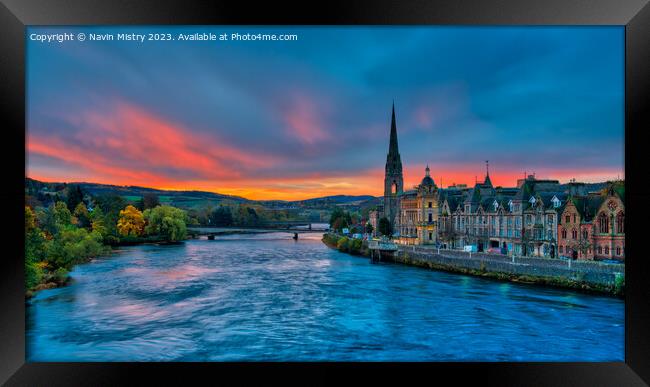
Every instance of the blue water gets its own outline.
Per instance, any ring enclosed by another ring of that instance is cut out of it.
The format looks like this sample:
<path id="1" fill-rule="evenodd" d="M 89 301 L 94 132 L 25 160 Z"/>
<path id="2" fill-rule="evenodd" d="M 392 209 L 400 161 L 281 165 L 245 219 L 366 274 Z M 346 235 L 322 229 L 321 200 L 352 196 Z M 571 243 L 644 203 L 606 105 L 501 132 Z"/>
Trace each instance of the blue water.
<path id="1" fill-rule="evenodd" d="M 348 361 L 622 361 L 624 357 L 624 302 L 619 299 L 548 288 L 509 283 L 394 264 L 371 264 L 368 259 L 346 255 L 323 245 L 315 233 L 293 242 L 290 234 L 277 233 L 258 235 L 231 235 L 214 241 L 195 240 L 174 246 L 138 246 L 124 248 L 111 256 L 77 266 L 71 274 L 75 282 L 69 287 L 40 291 L 27 306 L 27 361 Z"/>

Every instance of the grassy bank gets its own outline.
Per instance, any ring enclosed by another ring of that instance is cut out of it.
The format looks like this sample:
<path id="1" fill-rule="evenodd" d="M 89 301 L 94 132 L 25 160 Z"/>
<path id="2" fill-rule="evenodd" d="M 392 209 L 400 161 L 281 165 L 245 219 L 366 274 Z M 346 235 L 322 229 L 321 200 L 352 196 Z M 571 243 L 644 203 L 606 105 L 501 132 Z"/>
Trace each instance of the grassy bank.
<path id="1" fill-rule="evenodd" d="M 451 265 L 441 264 L 421 259 L 412 258 L 407 252 L 402 252 L 394 258 L 394 262 L 414 266 L 437 270 L 469 275 L 498 280 L 519 283 L 532 284 L 564 288 L 595 293 L 603 293 L 612 295 L 623 298 L 625 290 L 625 281 L 624 277 L 617 277 L 613 285 L 606 285 L 586 282 L 578 278 L 568 278 L 564 276 L 552 276 L 524 275 L 500 272 L 488 271 L 483 263 L 479 269 L 475 269 Z M 324 235 L 323 242 L 328 246 L 350 254 L 356 255 L 369 256 L 370 254 L 366 244 L 359 240 L 352 239 L 334 234 L 329 233 Z"/>

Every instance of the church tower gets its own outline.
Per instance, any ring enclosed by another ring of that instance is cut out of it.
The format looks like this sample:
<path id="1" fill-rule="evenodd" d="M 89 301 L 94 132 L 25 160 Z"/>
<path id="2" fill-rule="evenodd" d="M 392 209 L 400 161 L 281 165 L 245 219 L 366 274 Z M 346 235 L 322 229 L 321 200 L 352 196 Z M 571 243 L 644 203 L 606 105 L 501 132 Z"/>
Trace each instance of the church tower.
<path id="1" fill-rule="evenodd" d="M 403 192 L 403 182 L 402 165 L 398 147 L 394 104 L 393 102 L 392 111 L 389 148 L 385 168 L 385 177 L 384 182 L 385 186 L 384 195 L 384 212 L 395 232 L 395 218 L 399 211 L 399 206 L 398 195 Z"/>

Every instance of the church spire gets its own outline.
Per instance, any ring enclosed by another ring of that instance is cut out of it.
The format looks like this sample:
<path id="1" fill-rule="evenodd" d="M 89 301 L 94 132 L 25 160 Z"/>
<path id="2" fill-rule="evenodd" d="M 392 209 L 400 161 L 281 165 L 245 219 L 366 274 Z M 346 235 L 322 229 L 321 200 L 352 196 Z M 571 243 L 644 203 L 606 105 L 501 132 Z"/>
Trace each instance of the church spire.
<path id="1" fill-rule="evenodd" d="M 391 129 L 390 134 L 389 155 L 398 156 L 399 154 L 396 127 L 394 100 L 392 106 Z"/>

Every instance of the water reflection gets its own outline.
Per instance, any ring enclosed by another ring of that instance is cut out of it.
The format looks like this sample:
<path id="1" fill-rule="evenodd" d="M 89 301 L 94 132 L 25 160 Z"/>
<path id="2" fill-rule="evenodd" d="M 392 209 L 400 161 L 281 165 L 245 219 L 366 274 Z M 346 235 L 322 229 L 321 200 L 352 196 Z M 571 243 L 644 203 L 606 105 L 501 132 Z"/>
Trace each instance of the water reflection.
<path id="1" fill-rule="evenodd" d="M 75 282 L 69 287 L 39 292 L 27 308 L 28 361 L 146 361 L 299 360 L 490 361 L 623 361 L 624 303 L 618 299 L 484 279 L 391 264 L 370 264 L 368 260 L 339 253 L 324 246 L 317 234 L 303 234 L 297 242 L 284 232 L 259 235 L 228 235 L 214 241 L 198 240 L 175 246 L 132 246 L 111 257 L 76 267 L 72 274 Z"/>

